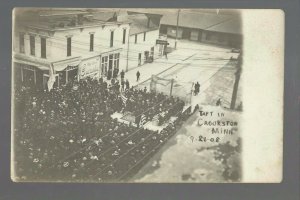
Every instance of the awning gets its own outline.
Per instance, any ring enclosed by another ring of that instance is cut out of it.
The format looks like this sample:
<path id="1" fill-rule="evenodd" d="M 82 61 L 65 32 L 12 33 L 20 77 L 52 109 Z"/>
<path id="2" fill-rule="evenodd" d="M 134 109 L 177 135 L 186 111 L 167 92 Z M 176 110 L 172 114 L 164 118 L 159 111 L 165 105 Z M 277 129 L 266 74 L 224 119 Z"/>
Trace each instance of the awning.
<path id="1" fill-rule="evenodd" d="M 68 66 L 74 67 L 79 65 L 81 61 L 81 57 L 75 57 L 68 59 L 54 62 L 52 63 L 55 71 L 61 71 L 65 70 Z"/>
<path id="2" fill-rule="evenodd" d="M 49 70 L 50 66 L 50 63 L 45 60 L 38 59 L 36 58 L 32 58 L 28 56 L 20 54 L 15 54 L 13 58 L 13 62 L 24 65 L 28 65 L 33 66 L 41 70 Z"/>

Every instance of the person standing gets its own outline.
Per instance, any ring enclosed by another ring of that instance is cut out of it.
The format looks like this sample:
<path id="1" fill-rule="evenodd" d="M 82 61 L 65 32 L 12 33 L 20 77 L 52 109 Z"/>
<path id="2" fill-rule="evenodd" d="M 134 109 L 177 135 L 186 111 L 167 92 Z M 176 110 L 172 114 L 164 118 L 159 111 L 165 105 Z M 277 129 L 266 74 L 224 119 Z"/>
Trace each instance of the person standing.
<path id="1" fill-rule="evenodd" d="M 125 83 L 125 82 L 122 78 L 121 83 L 121 90 L 124 91 Z"/>
<path id="2" fill-rule="evenodd" d="M 116 78 L 117 76 L 117 69 L 115 67 L 113 70 L 113 76 L 111 77 Z"/>
<path id="3" fill-rule="evenodd" d="M 111 81 L 112 86 L 114 86 L 115 82 L 115 79 L 113 77 Z"/>
<path id="4" fill-rule="evenodd" d="M 197 82 L 194 87 L 195 87 L 194 92 L 195 97 L 197 95 L 198 95 L 200 88 L 200 84 Z"/>
<path id="5" fill-rule="evenodd" d="M 120 74 L 121 76 L 121 81 L 124 80 L 125 73 L 123 69 Z"/>
<path id="6" fill-rule="evenodd" d="M 110 68 L 108 71 L 107 80 L 110 80 L 112 76 L 112 70 Z"/>
<path id="7" fill-rule="evenodd" d="M 168 61 L 168 53 L 166 49 L 165 52 L 165 57 Z"/>
<path id="8" fill-rule="evenodd" d="M 137 79 L 137 83 L 140 79 L 140 72 L 138 70 L 136 74 Z"/>
<path id="9" fill-rule="evenodd" d="M 129 91 L 130 87 L 129 82 L 127 79 L 125 85 L 126 83 L 126 89 L 128 89 Z"/>
<path id="10" fill-rule="evenodd" d="M 219 98 L 216 103 L 216 106 L 221 106 L 222 102 L 221 103 L 221 98 Z"/>
<path id="11" fill-rule="evenodd" d="M 119 68 L 116 68 L 116 79 L 119 73 Z"/>
<path id="12" fill-rule="evenodd" d="M 168 46 L 164 45 L 164 54 L 166 59 L 168 59 L 167 53 L 168 55 L 167 47 Z"/>
<path id="13" fill-rule="evenodd" d="M 200 92 L 200 86 L 199 82 L 196 83 L 197 87 L 197 96 Z"/>

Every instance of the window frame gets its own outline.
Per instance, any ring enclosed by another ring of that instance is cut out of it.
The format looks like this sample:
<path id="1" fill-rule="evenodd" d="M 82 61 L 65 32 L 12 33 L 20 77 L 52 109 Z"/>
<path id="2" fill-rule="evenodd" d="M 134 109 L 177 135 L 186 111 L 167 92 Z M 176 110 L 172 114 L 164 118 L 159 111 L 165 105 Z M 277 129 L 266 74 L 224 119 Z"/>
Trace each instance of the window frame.
<path id="1" fill-rule="evenodd" d="M 21 53 L 25 53 L 25 33 L 19 33 L 19 52 Z"/>
<path id="2" fill-rule="evenodd" d="M 110 38 L 110 47 L 113 47 L 114 43 L 114 31 L 111 31 Z"/>
<path id="3" fill-rule="evenodd" d="M 35 56 L 36 55 L 35 50 L 35 36 L 34 35 L 30 35 L 29 37 L 30 49 L 30 54 L 31 56 Z"/>
<path id="4" fill-rule="evenodd" d="M 72 37 L 67 37 L 67 57 L 73 56 L 72 55 Z"/>
<path id="5" fill-rule="evenodd" d="M 102 56 L 101 61 L 101 69 L 102 75 L 105 75 L 106 76 L 108 71 L 109 57 L 109 55 L 104 55 L 106 56 Z"/>
<path id="6" fill-rule="evenodd" d="M 90 52 L 93 52 L 94 50 L 94 33 L 90 33 Z"/>
<path id="7" fill-rule="evenodd" d="M 127 29 L 124 28 L 123 31 L 123 39 L 122 44 L 125 44 L 126 43 L 126 39 Z"/>
<path id="8" fill-rule="evenodd" d="M 47 44 L 46 37 L 42 37 L 40 38 L 41 46 L 41 58 L 42 58 L 46 59 L 47 57 Z M 44 49 L 43 47 L 44 45 Z M 43 41 L 45 42 L 42 42 Z"/>

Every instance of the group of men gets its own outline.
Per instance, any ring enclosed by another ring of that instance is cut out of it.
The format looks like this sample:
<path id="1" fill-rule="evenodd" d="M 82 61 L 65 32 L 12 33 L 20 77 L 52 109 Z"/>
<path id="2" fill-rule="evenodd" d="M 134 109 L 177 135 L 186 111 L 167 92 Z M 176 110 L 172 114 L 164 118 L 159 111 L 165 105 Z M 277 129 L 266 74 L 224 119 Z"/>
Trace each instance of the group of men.
<path id="1" fill-rule="evenodd" d="M 200 90 L 200 85 L 198 81 L 194 86 L 194 94 L 195 96 L 199 94 Z"/>

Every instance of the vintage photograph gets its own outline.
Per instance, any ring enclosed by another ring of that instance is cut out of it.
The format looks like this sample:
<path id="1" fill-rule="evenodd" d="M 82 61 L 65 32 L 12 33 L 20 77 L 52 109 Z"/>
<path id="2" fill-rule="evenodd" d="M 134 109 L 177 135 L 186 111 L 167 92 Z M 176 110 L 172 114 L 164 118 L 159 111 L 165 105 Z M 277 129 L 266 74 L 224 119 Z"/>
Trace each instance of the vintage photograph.
<path id="1" fill-rule="evenodd" d="M 85 182 L 90 183 L 113 182 L 162 183 L 207 182 L 223 183 L 243 181 L 242 159 L 243 155 L 241 128 L 243 113 L 243 20 L 240 10 L 220 9 L 176 9 L 62 8 L 15 8 L 13 14 L 12 51 L 12 134 L 11 179 L 17 182 Z"/>

